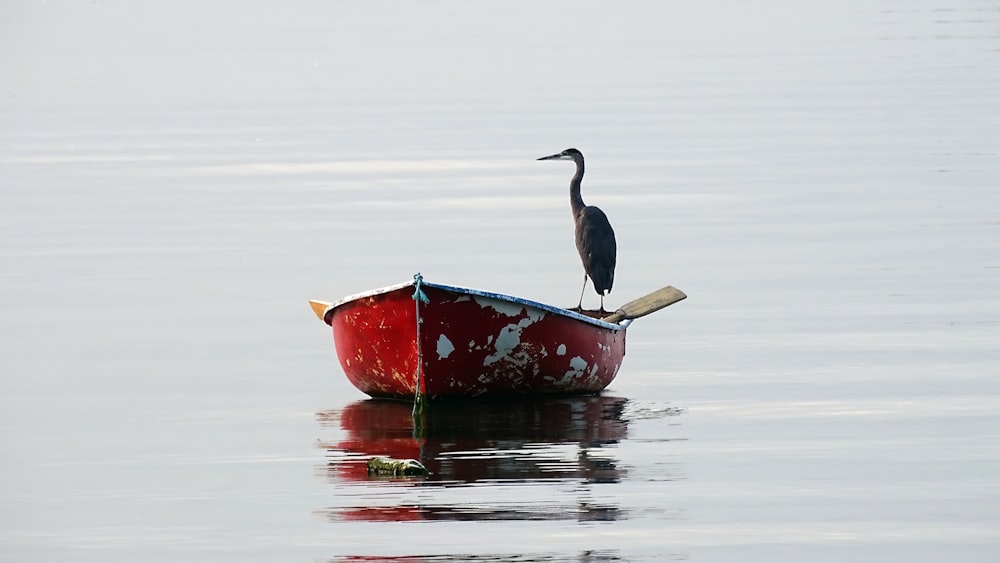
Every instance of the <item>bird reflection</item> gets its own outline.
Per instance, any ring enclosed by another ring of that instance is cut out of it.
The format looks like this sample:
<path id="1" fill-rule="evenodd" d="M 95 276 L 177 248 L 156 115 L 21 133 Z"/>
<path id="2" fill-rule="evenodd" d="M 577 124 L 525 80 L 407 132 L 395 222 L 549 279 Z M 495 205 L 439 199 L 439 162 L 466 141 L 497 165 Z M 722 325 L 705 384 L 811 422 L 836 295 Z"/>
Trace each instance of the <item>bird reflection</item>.
<path id="1" fill-rule="evenodd" d="M 329 460 L 323 471 L 329 480 L 342 488 L 336 499 L 349 505 L 324 510 L 331 519 L 385 521 L 418 520 L 539 520 L 543 519 L 616 520 L 624 515 L 618 506 L 594 497 L 591 487 L 621 482 L 625 475 L 613 446 L 627 437 L 627 420 L 623 415 L 627 398 L 592 396 L 542 399 L 435 403 L 416 419 L 409 403 L 369 399 L 356 402 L 341 410 L 318 413 L 322 425 L 339 426 L 345 436 L 334 443 L 321 444 Z M 374 456 L 418 459 L 431 473 L 422 479 L 371 480 L 364 462 Z M 556 486 L 563 492 L 569 482 L 574 494 L 538 497 L 543 488 Z M 454 487 L 469 487 L 473 491 L 457 496 L 443 492 Z M 386 505 L 386 495 L 398 495 L 398 502 Z"/>

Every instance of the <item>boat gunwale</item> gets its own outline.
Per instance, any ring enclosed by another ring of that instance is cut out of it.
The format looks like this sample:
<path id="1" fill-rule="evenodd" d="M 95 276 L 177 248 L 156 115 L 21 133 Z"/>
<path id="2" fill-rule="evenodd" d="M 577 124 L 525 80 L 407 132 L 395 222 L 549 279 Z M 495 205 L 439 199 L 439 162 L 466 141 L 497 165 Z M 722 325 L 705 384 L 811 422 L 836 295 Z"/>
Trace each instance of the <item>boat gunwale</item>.
<path id="1" fill-rule="evenodd" d="M 420 285 L 455 293 L 484 297 L 530 307 L 562 316 L 616 332 L 623 330 L 630 324 L 629 319 L 620 324 L 611 323 L 569 310 L 523 298 L 499 293 L 431 282 L 421 281 Z M 330 325 L 330 313 L 338 308 L 355 301 L 393 292 L 416 284 L 415 280 L 408 281 L 349 295 L 333 303 L 326 308 L 323 316 L 325 321 Z"/>

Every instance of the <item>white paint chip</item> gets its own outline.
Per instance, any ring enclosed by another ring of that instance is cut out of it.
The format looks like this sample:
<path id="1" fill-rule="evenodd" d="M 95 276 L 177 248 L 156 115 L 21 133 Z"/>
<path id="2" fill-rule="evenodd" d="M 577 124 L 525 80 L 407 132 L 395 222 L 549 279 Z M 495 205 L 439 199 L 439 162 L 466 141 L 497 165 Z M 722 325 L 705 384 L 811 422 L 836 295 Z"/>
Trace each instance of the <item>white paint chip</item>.
<path id="1" fill-rule="evenodd" d="M 564 375 L 561 380 L 557 381 L 555 385 L 569 385 L 576 379 L 580 378 L 583 374 L 587 367 L 587 363 L 581 356 L 575 356 L 570 361 L 570 368 Z"/>
<path id="2" fill-rule="evenodd" d="M 441 334 L 437 343 L 437 347 L 438 359 L 446 358 L 453 352 L 455 348 L 451 341 L 443 334 Z"/>
<path id="3" fill-rule="evenodd" d="M 556 355 L 559 356 L 563 356 L 567 353 L 566 352 L 567 349 L 565 344 L 560 344 L 557 349 L 556 351 Z"/>
<path id="4" fill-rule="evenodd" d="M 510 324 L 503 328 L 497 336 L 495 348 L 496 352 L 484 359 L 483 366 L 488 366 L 508 356 L 516 346 L 520 344 L 521 330 L 521 326 L 514 324 Z"/>
<path id="5" fill-rule="evenodd" d="M 574 373 L 577 375 L 581 375 L 587 366 L 587 362 L 580 356 L 575 356 L 570 361 L 570 371 L 566 374 Z"/>
<path id="6" fill-rule="evenodd" d="M 503 301 L 483 296 L 474 296 L 475 302 L 484 308 L 489 308 L 494 310 L 498 313 L 510 317 L 518 317 L 525 313 L 532 323 L 537 321 L 545 317 L 545 312 L 541 310 L 519 303 Z"/>

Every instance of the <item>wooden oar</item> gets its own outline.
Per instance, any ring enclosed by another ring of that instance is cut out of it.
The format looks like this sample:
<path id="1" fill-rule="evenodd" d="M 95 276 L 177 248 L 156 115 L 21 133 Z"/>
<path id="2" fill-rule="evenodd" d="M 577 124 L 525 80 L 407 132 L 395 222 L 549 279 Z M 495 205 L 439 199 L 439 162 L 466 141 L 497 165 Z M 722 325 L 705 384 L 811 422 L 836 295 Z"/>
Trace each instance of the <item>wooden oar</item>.
<path id="1" fill-rule="evenodd" d="M 309 300 L 310 306 L 313 311 L 319 319 L 325 322 L 324 314 L 327 309 L 330 305 L 330 303 L 319 301 L 313 300 Z"/>
<path id="2" fill-rule="evenodd" d="M 639 318 L 659 310 L 686 298 L 686 294 L 670 285 L 627 303 L 608 316 L 600 320 L 611 323 L 618 323 L 622 321 Z"/>

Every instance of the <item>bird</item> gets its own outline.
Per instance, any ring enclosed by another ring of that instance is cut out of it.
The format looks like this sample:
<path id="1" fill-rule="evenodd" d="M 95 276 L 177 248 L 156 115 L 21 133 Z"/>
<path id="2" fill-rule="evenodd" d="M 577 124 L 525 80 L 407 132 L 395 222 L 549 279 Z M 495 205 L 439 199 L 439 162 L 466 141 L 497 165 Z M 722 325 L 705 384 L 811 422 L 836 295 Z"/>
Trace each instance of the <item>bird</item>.
<path id="1" fill-rule="evenodd" d="M 559 153 L 539 158 L 536 160 L 572 160 L 576 166 L 576 170 L 570 182 L 570 203 L 575 225 L 575 233 L 576 245 L 585 271 L 580 300 L 576 309 L 582 311 L 582 302 L 588 278 L 592 281 L 595 290 L 601 298 L 600 312 L 604 313 L 603 299 L 605 295 L 610 293 L 613 285 L 616 262 L 616 241 L 614 231 L 605 213 L 596 206 L 589 206 L 585 204 L 581 195 L 581 183 L 585 169 L 583 154 L 575 148 L 569 148 Z"/>

